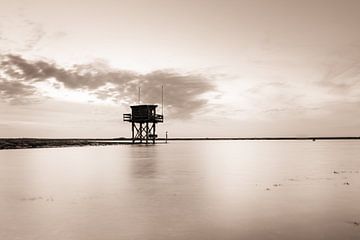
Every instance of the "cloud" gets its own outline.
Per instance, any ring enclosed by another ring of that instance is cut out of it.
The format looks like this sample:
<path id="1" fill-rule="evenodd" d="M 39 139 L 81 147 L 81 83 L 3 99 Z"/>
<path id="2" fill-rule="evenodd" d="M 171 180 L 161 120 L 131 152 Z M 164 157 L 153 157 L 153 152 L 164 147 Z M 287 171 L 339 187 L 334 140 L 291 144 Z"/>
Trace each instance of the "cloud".
<path id="1" fill-rule="evenodd" d="M 352 44 L 334 55 L 335 60 L 329 60 L 332 62 L 325 64 L 325 73 L 322 80 L 318 83 L 323 86 L 328 88 L 331 92 L 339 94 L 345 94 L 353 92 L 360 89 L 360 56 L 359 52 L 360 48 L 360 45 L 356 44 Z"/>
<path id="2" fill-rule="evenodd" d="M 24 84 L 20 82 L 14 81 L 7 81 L 3 79 L 0 79 L 0 97 L 7 102 L 13 104 L 25 104 L 33 102 L 37 101 L 36 100 L 35 96 L 36 94 L 36 88 L 29 85 Z"/>
<path id="3" fill-rule="evenodd" d="M 325 86 L 329 87 L 333 91 L 339 93 L 346 93 L 360 87 L 360 62 L 355 62 L 353 63 L 337 65 L 330 66 L 324 77 L 323 81 L 321 83 Z"/>
<path id="4" fill-rule="evenodd" d="M 37 48 L 39 44 L 47 34 L 45 32 L 42 25 L 38 23 L 28 19 L 24 18 L 24 16 L 20 14 L 21 15 L 17 15 L 17 18 L 13 18 L 13 15 L 4 16 L 0 16 L 0 20 L 3 24 L 0 27 L 0 43 L 2 46 L 2 50 L 6 50 L 10 52 L 16 51 L 17 52 L 31 51 Z"/>
<path id="5" fill-rule="evenodd" d="M 137 102 L 138 94 L 138 88 L 141 87 L 141 100 L 145 103 L 161 103 L 161 86 L 164 86 L 165 91 L 164 95 L 166 112 L 175 118 L 188 118 L 195 112 L 200 110 L 206 106 L 207 100 L 201 96 L 205 94 L 216 90 L 210 79 L 202 74 L 180 73 L 173 70 L 161 70 L 155 71 L 145 74 L 141 74 L 136 72 L 116 69 L 110 67 L 103 63 L 97 62 L 90 64 L 75 65 L 70 68 L 63 68 L 52 62 L 43 60 L 38 60 L 34 61 L 28 60 L 18 55 L 7 54 L 0 56 L 0 73 L 2 77 L 1 84 L 1 97 L 9 101 L 22 97 L 41 97 L 36 90 L 36 83 L 53 79 L 57 84 L 61 84 L 68 89 L 86 91 L 99 99 L 112 101 L 124 104 L 133 104 Z"/>

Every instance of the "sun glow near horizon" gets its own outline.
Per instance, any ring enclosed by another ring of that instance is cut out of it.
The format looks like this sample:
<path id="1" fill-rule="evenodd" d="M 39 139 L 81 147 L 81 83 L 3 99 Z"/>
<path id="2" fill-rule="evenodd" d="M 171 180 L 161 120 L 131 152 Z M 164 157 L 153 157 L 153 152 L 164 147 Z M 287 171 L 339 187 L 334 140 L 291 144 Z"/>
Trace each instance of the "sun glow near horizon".
<path id="1" fill-rule="evenodd" d="M 113 100 L 109 99 L 101 99 L 94 94 L 90 91 L 78 89 L 69 89 L 63 86 L 65 85 L 58 82 L 53 79 L 49 79 L 42 82 L 38 82 L 33 85 L 36 86 L 38 92 L 45 97 L 55 100 L 67 102 L 82 103 L 91 103 L 105 105 L 110 105 L 114 106 L 117 105 Z"/>

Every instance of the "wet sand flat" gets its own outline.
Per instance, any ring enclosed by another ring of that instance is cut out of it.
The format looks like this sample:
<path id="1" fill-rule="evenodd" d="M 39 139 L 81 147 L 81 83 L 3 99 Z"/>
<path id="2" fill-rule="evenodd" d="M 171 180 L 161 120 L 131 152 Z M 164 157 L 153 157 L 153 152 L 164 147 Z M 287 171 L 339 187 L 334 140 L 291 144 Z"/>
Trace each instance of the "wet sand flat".
<path id="1" fill-rule="evenodd" d="M 0 239 L 60 239 L 79 240 L 95 239 L 160 239 L 360 239 L 360 141 L 177 141 L 172 143 L 145 146 L 137 145 L 123 145 L 100 147 L 81 147 L 12 150 L 0 151 Z"/>

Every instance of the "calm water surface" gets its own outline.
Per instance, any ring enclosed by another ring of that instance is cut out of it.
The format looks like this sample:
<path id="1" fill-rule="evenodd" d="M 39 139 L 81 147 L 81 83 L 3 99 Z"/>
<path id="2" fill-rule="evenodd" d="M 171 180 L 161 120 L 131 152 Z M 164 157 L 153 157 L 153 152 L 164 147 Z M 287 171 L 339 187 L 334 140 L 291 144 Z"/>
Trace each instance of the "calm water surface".
<path id="1" fill-rule="evenodd" d="M 360 141 L 204 141 L 200 142 L 174 142 L 152 146 L 115 146 L 43 149 L 7 150 L 0 151 L 0 239 L 8 240 L 19 239 L 111 240 L 132 239 L 137 240 L 152 239 L 156 240 L 183 239 L 360 239 L 360 227 L 353 223 L 360 221 Z"/>

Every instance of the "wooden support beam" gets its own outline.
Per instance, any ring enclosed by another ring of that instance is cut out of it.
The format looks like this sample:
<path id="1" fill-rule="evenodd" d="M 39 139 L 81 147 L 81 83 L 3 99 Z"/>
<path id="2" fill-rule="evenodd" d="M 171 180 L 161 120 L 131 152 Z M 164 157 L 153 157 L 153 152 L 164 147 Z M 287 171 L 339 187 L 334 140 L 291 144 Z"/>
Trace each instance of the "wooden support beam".
<path id="1" fill-rule="evenodd" d="M 149 134 L 149 125 L 147 121 L 146 123 L 146 144 L 148 144 Z"/>
<path id="2" fill-rule="evenodd" d="M 132 143 L 135 143 L 135 137 L 134 132 L 135 128 L 134 130 L 135 126 L 135 124 L 136 123 L 132 122 Z"/>
<path id="3" fill-rule="evenodd" d="M 152 136 L 153 134 L 153 144 L 155 144 L 156 134 L 155 136 L 156 132 L 156 124 L 157 123 L 153 122 L 153 128 L 152 126 L 153 131 Z"/>

